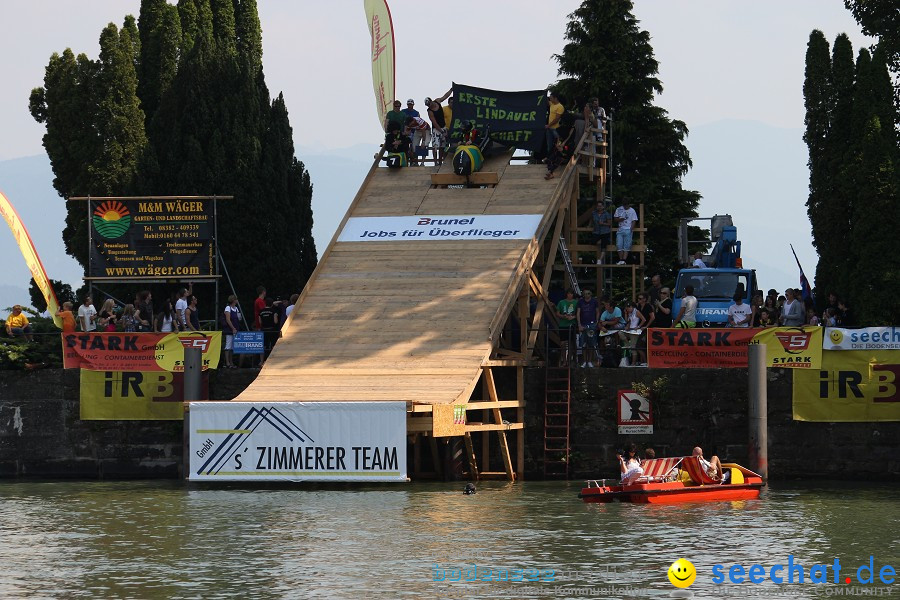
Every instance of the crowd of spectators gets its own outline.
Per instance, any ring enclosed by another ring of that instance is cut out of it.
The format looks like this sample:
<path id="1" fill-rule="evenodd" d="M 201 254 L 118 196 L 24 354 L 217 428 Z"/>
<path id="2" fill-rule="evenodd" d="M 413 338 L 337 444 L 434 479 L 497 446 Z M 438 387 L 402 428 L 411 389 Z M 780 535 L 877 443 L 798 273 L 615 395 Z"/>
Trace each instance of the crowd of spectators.
<path id="1" fill-rule="evenodd" d="M 264 353 L 259 362 L 263 364 L 280 336 L 280 331 L 299 298 L 299 294 L 292 294 L 289 301 L 284 301 L 281 296 L 269 297 L 264 287 L 259 286 L 253 308 L 253 320 L 247 323 L 242 315 L 237 295 L 229 296 L 222 312 L 213 318 L 213 309 L 207 309 L 206 320 L 201 320 L 201 304 L 194 292 L 192 283 L 180 288 L 159 303 L 155 303 L 151 291 L 143 290 L 134 295 L 132 302 L 124 302 L 108 296 L 97 311 L 93 296 L 85 295 L 76 310 L 71 302 L 63 302 L 57 313 L 61 321 L 63 333 L 84 332 L 168 333 L 185 331 L 222 330 L 224 335 L 224 368 L 237 368 L 234 359 L 234 338 L 239 331 L 253 330 L 263 332 Z M 17 304 L 5 321 L 5 332 L 7 336 L 29 342 L 35 341 L 32 325 L 22 306 Z"/>

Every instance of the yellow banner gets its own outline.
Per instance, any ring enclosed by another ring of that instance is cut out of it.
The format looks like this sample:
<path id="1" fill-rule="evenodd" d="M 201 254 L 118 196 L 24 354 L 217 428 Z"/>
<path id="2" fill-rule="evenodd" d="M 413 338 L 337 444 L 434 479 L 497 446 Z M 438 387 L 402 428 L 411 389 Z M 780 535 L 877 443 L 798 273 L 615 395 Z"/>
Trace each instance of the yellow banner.
<path id="1" fill-rule="evenodd" d="M 789 327 L 767 328 L 762 330 L 754 336 L 753 343 L 765 344 L 767 349 L 767 367 L 776 368 L 820 369 L 822 361 L 823 327 Z"/>
<path id="2" fill-rule="evenodd" d="M 821 369 L 795 372 L 793 382 L 793 411 L 795 420 L 829 422 L 851 422 L 900 421 L 900 351 L 850 350 L 848 351 L 823 353 Z"/>
<path id="3" fill-rule="evenodd" d="M 5 195 L 0 191 L 0 211 L 12 232 L 27 265 L 37 285 L 41 291 L 48 305 L 47 311 L 51 314 L 56 326 L 62 329 L 62 319 L 57 314 L 59 307 L 58 301 L 28 232 L 17 212 Z"/>
<path id="4" fill-rule="evenodd" d="M 80 381 L 80 419 L 85 420 L 183 420 L 184 374 L 161 371 L 95 371 L 82 369 Z M 204 372 L 201 393 L 202 400 L 208 398 L 208 376 Z"/>
<path id="5" fill-rule="evenodd" d="M 391 110 L 395 95 L 395 76 L 394 35 L 390 11 L 386 0 L 364 0 L 364 7 L 371 38 L 371 56 L 373 83 L 379 122 L 384 127 L 386 113 Z"/>

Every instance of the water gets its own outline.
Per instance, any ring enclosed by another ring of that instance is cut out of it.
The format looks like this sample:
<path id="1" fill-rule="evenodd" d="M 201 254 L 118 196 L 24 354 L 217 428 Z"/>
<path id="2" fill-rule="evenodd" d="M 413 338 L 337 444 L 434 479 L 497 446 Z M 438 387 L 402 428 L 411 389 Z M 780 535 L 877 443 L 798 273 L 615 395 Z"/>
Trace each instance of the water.
<path id="1" fill-rule="evenodd" d="M 688 589 L 695 598 L 756 597 L 819 598 L 854 587 L 857 568 L 874 555 L 876 572 L 887 563 L 900 571 L 900 495 L 897 484 L 777 484 L 765 491 L 761 500 L 667 506 L 583 504 L 576 496 L 580 483 L 525 482 L 520 484 L 482 483 L 473 497 L 461 494 L 464 483 L 291 489 L 198 488 L 173 482 L 0 482 L 0 597 L 7 598 L 579 598 L 667 598 L 677 591 L 666 578 L 666 568 L 679 557 L 689 558 L 698 570 L 697 581 Z M 854 584 L 714 585 L 711 581 L 713 564 L 763 564 L 786 563 L 789 554 L 806 568 L 840 559 L 843 575 L 853 575 Z M 522 569 L 537 582 L 434 582 L 435 577 L 462 568 L 461 580 L 474 565 L 483 569 Z M 874 583 L 882 597 L 900 597 L 900 580 L 889 587 Z"/>

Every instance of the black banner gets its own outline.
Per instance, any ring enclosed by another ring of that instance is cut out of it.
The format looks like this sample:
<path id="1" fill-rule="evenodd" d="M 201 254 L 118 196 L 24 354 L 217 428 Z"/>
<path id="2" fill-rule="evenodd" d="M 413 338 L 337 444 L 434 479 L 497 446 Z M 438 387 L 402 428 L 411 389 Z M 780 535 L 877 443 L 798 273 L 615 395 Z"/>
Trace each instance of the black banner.
<path id="1" fill-rule="evenodd" d="M 476 129 L 483 133 L 489 130 L 491 139 L 508 146 L 534 151 L 543 147 L 547 120 L 548 106 L 547 94 L 545 90 L 533 91 L 509 92 L 484 89 L 453 83 L 453 122 L 451 138 L 454 142 L 459 139 L 463 124 L 474 121 Z"/>
<path id="2" fill-rule="evenodd" d="M 213 242 L 214 226 L 213 200 L 186 198 L 132 198 L 126 199 L 109 198 L 90 201 L 91 239 L 89 277 L 136 279 L 168 277 L 202 277 L 215 275 L 215 262 Z"/>

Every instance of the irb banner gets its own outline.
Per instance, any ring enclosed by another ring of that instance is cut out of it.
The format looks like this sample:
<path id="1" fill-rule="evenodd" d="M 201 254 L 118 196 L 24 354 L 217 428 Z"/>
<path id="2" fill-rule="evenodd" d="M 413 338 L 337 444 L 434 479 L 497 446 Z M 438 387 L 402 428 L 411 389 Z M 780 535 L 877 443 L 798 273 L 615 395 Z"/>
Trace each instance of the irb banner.
<path id="1" fill-rule="evenodd" d="M 191 402 L 190 409 L 190 479 L 204 481 L 406 481 L 406 402 L 280 402 L 262 403 L 240 402 Z"/>
<path id="2" fill-rule="evenodd" d="M 64 368 L 79 368 L 100 371 L 158 371 L 183 372 L 184 347 L 199 348 L 202 352 L 203 370 L 217 368 L 221 351 L 221 332 L 197 332 L 164 333 L 71 333 L 62 336 Z"/>
<path id="3" fill-rule="evenodd" d="M 793 378 L 793 416 L 795 420 L 827 422 L 853 422 L 900 421 L 900 353 L 895 351 L 875 350 L 850 350 L 838 352 L 823 352 L 821 368 L 797 370 Z"/>
<path id="4" fill-rule="evenodd" d="M 823 327 L 810 326 L 812 327 L 789 327 L 767 328 L 760 331 L 754 336 L 753 343 L 766 344 L 766 367 L 775 368 L 820 369 L 822 362 Z"/>
<path id="5" fill-rule="evenodd" d="M 161 371 L 100 371 L 82 370 L 80 380 L 80 420 L 183 420 L 184 382 L 184 374 Z M 204 372 L 201 388 L 201 398 L 208 398 L 208 374 Z"/>

